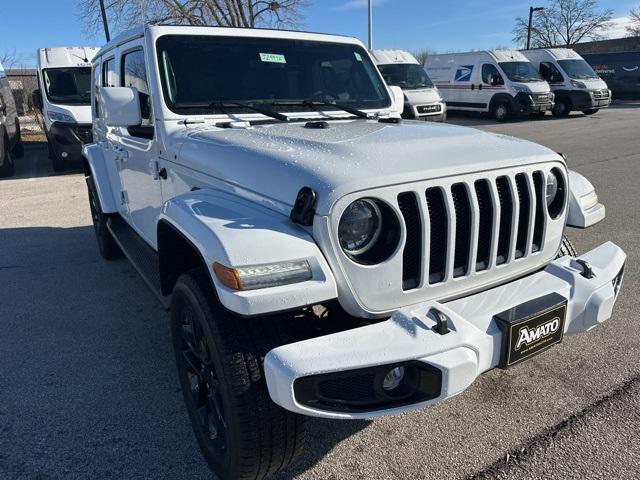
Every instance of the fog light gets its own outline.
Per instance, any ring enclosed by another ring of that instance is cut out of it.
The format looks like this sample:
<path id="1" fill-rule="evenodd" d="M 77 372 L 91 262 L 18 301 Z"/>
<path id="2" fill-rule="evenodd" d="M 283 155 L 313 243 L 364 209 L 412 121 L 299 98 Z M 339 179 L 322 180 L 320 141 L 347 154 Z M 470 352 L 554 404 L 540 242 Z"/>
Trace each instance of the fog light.
<path id="1" fill-rule="evenodd" d="M 403 380 L 405 375 L 405 367 L 396 367 L 389 371 L 384 378 L 383 383 L 383 389 L 388 392 L 395 390 L 399 387 Z"/>
<path id="2" fill-rule="evenodd" d="M 66 152 L 62 152 L 61 154 L 62 158 L 66 158 L 68 157 L 68 153 Z"/>

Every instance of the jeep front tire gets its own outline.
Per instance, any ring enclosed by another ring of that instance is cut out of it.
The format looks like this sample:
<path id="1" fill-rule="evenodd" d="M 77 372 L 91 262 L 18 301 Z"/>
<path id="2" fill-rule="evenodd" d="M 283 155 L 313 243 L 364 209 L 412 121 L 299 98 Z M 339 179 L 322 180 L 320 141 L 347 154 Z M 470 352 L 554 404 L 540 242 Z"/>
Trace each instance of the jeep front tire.
<path id="1" fill-rule="evenodd" d="M 235 316 L 219 306 L 211 281 L 204 270 L 196 269 L 179 277 L 173 290 L 171 308 L 171 327 L 179 380 L 192 426 L 199 445 L 211 469 L 221 480 L 246 479 L 258 480 L 268 478 L 289 465 L 301 450 L 304 442 L 304 417 L 284 410 L 272 401 L 268 392 L 263 369 L 263 358 L 269 350 L 290 341 L 281 333 L 285 330 L 276 318 L 265 317 L 247 320 Z"/>

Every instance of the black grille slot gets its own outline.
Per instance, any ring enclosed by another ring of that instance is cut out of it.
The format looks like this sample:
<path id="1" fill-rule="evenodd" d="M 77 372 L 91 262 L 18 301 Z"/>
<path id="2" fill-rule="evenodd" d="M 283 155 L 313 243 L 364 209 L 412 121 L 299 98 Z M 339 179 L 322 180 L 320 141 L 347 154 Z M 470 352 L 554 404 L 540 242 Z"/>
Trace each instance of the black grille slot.
<path id="1" fill-rule="evenodd" d="M 546 201 L 544 193 L 545 182 L 542 172 L 537 171 L 533 173 L 533 181 L 535 189 L 536 213 L 535 211 L 534 230 L 532 248 L 532 252 L 536 252 L 541 250 L 544 230 L 544 210 L 546 207 Z"/>
<path id="2" fill-rule="evenodd" d="M 352 401 L 356 402 L 369 400 L 375 397 L 374 385 L 375 373 L 334 378 L 325 380 L 318 383 L 318 393 L 320 397 L 329 400 L 339 399 L 343 401 Z"/>
<path id="3" fill-rule="evenodd" d="M 426 198 L 430 223 L 429 264 L 429 283 L 432 284 L 440 282 L 444 279 L 447 253 L 447 245 L 448 223 L 444 194 L 441 188 L 434 187 L 426 190 Z"/>
<path id="4" fill-rule="evenodd" d="M 517 232 L 515 258 L 520 258 L 525 255 L 530 217 L 530 209 L 531 205 L 528 184 L 525 174 L 521 173 L 516 175 L 516 188 L 519 201 L 519 209 L 518 228 Z"/>
<path id="5" fill-rule="evenodd" d="M 471 235 L 471 219 L 472 221 L 470 199 L 465 185 L 460 183 L 452 185 L 451 190 L 456 217 L 456 230 L 455 243 L 454 266 L 454 278 L 465 275 L 468 270 Z"/>
<path id="6" fill-rule="evenodd" d="M 410 290 L 419 286 L 421 273 L 422 231 L 422 226 L 420 218 L 420 212 L 417 199 L 415 194 L 411 192 L 405 192 L 398 195 L 398 205 L 403 217 L 406 229 L 406 241 L 403 253 L 403 290 Z"/>
<path id="7" fill-rule="evenodd" d="M 494 216 L 490 186 L 487 180 L 479 180 L 475 182 L 475 189 L 479 211 L 479 226 L 476 265 L 476 271 L 482 271 L 487 269 L 490 262 L 491 247 L 492 239 Z"/>
<path id="8" fill-rule="evenodd" d="M 507 177 L 500 177 L 496 179 L 496 185 L 498 192 L 500 206 L 501 212 L 497 255 L 496 264 L 498 265 L 506 263 L 508 256 L 510 244 L 511 228 L 513 209 L 510 186 Z"/>

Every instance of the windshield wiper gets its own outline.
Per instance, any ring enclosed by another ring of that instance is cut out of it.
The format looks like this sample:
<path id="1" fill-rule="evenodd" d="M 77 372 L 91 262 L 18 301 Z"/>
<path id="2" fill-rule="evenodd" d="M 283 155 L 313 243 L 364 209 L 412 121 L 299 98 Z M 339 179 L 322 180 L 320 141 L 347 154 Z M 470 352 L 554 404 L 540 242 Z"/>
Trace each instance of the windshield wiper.
<path id="1" fill-rule="evenodd" d="M 305 100 L 297 102 L 295 101 L 287 102 L 274 102 L 269 105 L 276 106 L 298 106 L 296 105 L 312 107 L 321 106 L 327 106 L 334 107 L 361 118 L 367 119 L 371 118 L 371 115 L 358 109 L 357 109 L 334 102 L 325 100 Z"/>
<path id="2" fill-rule="evenodd" d="M 268 108 L 263 108 L 252 104 L 241 102 L 231 102 L 215 101 L 207 105 L 208 108 L 215 108 L 224 111 L 224 109 L 231 107 L 236 108 L 245 108 L 256 112 L 275 119 L 285 122 L 291 121 L 289 120 L 291 119 L 287 116 L 274 111 Z"/>

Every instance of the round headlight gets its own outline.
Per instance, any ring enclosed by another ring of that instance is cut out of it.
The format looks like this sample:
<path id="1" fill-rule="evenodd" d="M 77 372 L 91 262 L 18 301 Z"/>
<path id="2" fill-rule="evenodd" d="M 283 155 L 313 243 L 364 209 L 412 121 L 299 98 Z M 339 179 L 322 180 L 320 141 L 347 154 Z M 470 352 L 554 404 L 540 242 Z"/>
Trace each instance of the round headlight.
<path id="1" fill-rule="evenodd" d="M 374 201 L 367 199 L 361 199 L 350 204 L 344 212 L 340 220 L 338 231 L 340 244 L 344 251 L 351 255 L 360 255 L 366 252 L 374 246 L 381 232 L 382 226 L 382 216 L 379 208 Z"/>
<path id="2" fill-rule="evenodd" d="M 559 183 L 556 173 L 553 170 L 548 173 L 546 184 L 546 203 L 548 207 L 553 203 L 557 196 Z"/>

